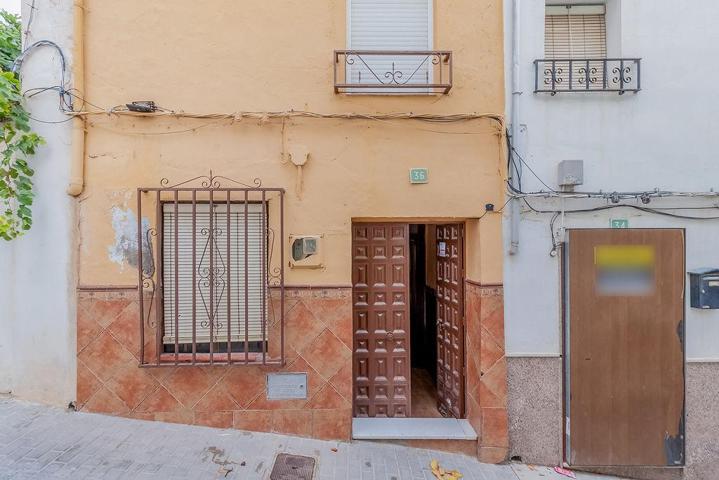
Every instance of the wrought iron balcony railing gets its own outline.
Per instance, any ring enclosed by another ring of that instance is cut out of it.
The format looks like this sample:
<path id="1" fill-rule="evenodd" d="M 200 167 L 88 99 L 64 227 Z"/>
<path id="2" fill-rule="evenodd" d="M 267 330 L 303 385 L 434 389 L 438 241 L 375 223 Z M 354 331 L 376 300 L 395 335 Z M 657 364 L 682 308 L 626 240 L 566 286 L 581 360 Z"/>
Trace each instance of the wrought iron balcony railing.
<path id="1" fill-rule="evenodd" d="M 539 59 L 534 61 L 535 77 L 535 93 L 545 92 L 554 94 L 567 92 L 616 92 L 621 95 L 627 92 L 639 92 L 641 88 L 641 58 L 609 58 L 607 59 Z"/>
<path id="2" fill-rule="evenodd" d="M 336 93 L 425 94 L 437 93 L 447 94 L 452 87 L 452 51 L 393 51 L 371 50 L 336 50 L 334 66 L 334 88 Z"/>

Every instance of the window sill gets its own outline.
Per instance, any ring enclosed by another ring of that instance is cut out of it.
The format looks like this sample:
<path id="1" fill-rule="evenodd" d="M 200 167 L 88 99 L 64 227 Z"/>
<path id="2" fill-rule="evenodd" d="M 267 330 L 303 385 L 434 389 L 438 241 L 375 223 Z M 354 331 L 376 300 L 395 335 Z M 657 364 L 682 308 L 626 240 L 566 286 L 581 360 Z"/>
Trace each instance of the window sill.
<path id="1" fill-rule="evenodd" d="M 266 353 L 263 363 L 263 356 L 262 352 L 249 352 L 246 357 L 244 352 L 233 352 L 228 359 L 227 353 L 196 353 L 193 360 L 193 353 L 180 353 L 176 355 L 173 353 L 165 353 L 161 354 L 159 364 L 150 362 L 139 366 L 144 367 L 183 366 L 204 365 L 238 365 L 242 366 L 247 365 L 282 365 L 282 358 L 272 357 Z"/>

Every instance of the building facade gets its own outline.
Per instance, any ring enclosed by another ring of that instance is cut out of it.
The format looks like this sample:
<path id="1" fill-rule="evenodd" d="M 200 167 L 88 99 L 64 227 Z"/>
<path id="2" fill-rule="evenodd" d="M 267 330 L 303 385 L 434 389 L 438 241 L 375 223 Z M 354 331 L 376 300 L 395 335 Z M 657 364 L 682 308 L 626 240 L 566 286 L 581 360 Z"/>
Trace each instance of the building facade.
<path id="1" fill-rule="evenodd" d="M 430 0 L 301 2 L 284 1 L 272 6 L 224 1 L 206 5 L 184 1 L 169 3 L 86 1 L 62 12 L 51 2 L 37 1 L 35 19 L 51 18 L 71 28 L 64 36 L 73 104 L 70 149 L 55 156 L 46 149 L 38 157 L 65 165 L 75 221 L 64 253 L 74 256 L 65 281 L 73 290 L 72 321 L 61 328 L 77 339 L 59 354 L 74 392 L 47 395 L 45 401 L 72 403 L 78 410 L 154 420 L 283 433 L 328 439 L 374 438 L 391 421 L 401 429 L 419 419 L 450 420 L 448 435 L 405 435 L 393 439 L 465 451 L 496 463 L 507 455 L 506 365 L 504 357 L 501 216 L 506 177 L 502 3 L 491 0 L 455 2 L 451 9 Z M 16 300 L 16 323 L 34 314 L 51 323 L 51 315 L 34 305 L 19 313 Z M 56 365 L 58 356 L 33 352 L 36 364 Z M 35 118 L 58 113 L 49 101 L 33 110 Z M 49 197 L 38 215 L 58 213 Z M 54 254 L 47 248 L 36 253 L 38 262 Z M 60 379 L 37 376 L 50 389 Z"/>
<path id="2" fill-rule="evenodd" d="M 505 6 L 508 122 L 511 126 L 513 208 L 505 209 L 505 282 L 506 350 L 508 367 L 510 456 L 545 464 L 566 463 L 577 468 L 611 469 L 615 472 L 641 478 L 714 478 L 719 460 L 716 453 L 719 411 L 716 406 L 719 350 L 716 304 L 692 296 L 712 293 L 712 271 L 718 264 L 713 242 L 719 232 L 716 210 L 716 166 L 711 154 L 715 149 L 716 101 L 697 93 L 708 89 L 716 67 L 702 61 L 716 52 L 716 33 L 708 24 L 719 13 L 713 1 L 671 6 L 660 2 L 615 0 L 584 2 L 507 0 Z M 688 272 L 703 272 L 703 286 L 693 287 Z"/>
<path id="3" fill-rule="evenodd" d="M 77 201 L 66 193 L 71 175 L 71 141 L 73 126 L 58 108 L 58 95 L 39 95 L 27 99 L 27 108 L 37 120 L 32 127 L 46 142 L 31 160 L 35 173 L 36 196 L 33 204 L 34 226 L 21 240 L 0 244 L 0 270 L 2 274 L 0 297 L 3 313 L 0 318 L 0 394 L 9 394 L 35 401 L 47 402 L 65 407 L 74 399 L 76 388 L 75 370 L 77 259 Z M 64 73 L 58 50 L 51 47 L 36 48 L 23 62 L 21 71 L 24 90 L 58 84 L 63 74 L 69 76 L 69 68 L 74 62 L 73 7 L 65 2 L 58 4 L 47 2 L 44 15 L 35 17 L 29 29 L 25 24 L 23 43 L 27 46 L 43 39 L 52 39 L 62 50 L 66 61 Z M 23 19 L 30 19 L 30 12 L 24 4 Z"/>

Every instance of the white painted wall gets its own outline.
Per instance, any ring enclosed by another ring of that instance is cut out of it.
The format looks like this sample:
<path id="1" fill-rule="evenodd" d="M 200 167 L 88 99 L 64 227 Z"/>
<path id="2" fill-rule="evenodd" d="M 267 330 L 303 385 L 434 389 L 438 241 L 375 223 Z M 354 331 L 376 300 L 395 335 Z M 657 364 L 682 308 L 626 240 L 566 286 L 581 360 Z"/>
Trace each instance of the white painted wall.
<path id="1" fill-rule="evenodd" d="M 75 398 L 76 280 L 75 251 L 77 247 L 75 201 L 65 193 L 69 177 L 70 139 L 71 122 L 53 124 L 34 122 L 33 127 L 47 142 L 30 161 L 36 172 L 34 179 L 37 195 L 33 209 L 34 223 L 31 231 L 21 238 L 9 243 L 0 240 L 0 392 L 10 392 L 17 397 L 64 406 Z M 27 43 L 43 39 L 51 40 L 61 45 L 71 63 L 73 2 L 59 2 L 51 0 L 37 0 L 35 13 Z M 47 47 L 36 51 L 28 57 L 22 68 L 23 89 L 59 85 L 60 65 L 57 52 Z M 52 91 L 29 99 L 27 106 L 33 117 L 49 122 L 66 119 L 58 110 L 58 95 Z M 23 20 L 29 17 L 29 2 L 23 2 Z"/>
<path id="2" fill-rule="evenodd" d="M 585 184 L 579 188 L 586 191 L 640 191 L 653 189 L 695 191 L 719 190 L 719 97 L 715 87 L 719 64 L 711 61 L 719 55 L 719 31 L 714 26 L 719 14 L 719 3 L 712 0 L 695 0 L 691 2 L 657 2 L 653 0 L 608 0 L 608 42 L 615 55 L 642 58 L 642 92 L 620 96 L 610 93 L 534 94 L 533 60 L 544 58 L 544 2 L 540 0 L 521 0 L 521 86 L 519 124 L 526 125 L 523 136 L 515 141 L 525 159 L 545 182 L 557 189 L 557 164 L 564 159 L 584 159 Z M 524 212 L 520 226 L 520 249 L 517 255 L 505 255 L 506 347 L 508 356 L 553 356 L 560 354 L 560 324 L 559 259 L 548 255 L 551 245 L 548 216 Z M 628 218 L 631 227 L 686 228 L 688 269 L 707 266 L 719 267 L 719 221 L 677 220 L 623 209 L 596 214 L 574 214 L 566 217 L 565 227 L 608 228 L 610 218 Z M 689 361 L 706 360 L 719 361 L 719 311 L 703 311 L 689 308 L 687 299 L 687 357 Z M 719 199 L 708 200 L 672 199 L 652 202 L 649 207 L 719 205 Z M 507 65 L 511 65 L 512 0 L 505 0 L 507 43 Z M 603 205 L 605 201 L 565 200 L 565 208 L 572 209 Z M 529 191 L 545 188 L 524 168 L 523 189 Z M 537 209 L 559 208 L 558 200 L 530 200 Z M 508 85 L 508 111 L 512 88 Z M 688 210 L 683 212 L 693 216 L 699 212 Z M 719 210 L 704 213 L 719 216 Z"/>

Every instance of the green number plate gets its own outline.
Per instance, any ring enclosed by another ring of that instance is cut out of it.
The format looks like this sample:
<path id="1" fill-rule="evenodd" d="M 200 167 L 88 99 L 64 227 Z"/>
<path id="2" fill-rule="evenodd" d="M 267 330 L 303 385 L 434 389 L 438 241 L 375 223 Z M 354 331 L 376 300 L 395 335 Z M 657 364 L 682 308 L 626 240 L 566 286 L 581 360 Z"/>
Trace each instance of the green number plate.
<path id="1" fill-rule="evenodd" d="M 428 168 L 411 168 L 410 171 L 410 183 L 415 184 L 421 184 L 428 183 Z"/>
<path id="2" fill-rule="evenodd" d="M 627 219 L 611 219 L 610 222 L 610 227 L 613 229 L 625 229 L 629 228 L 629 224 Z"/>

